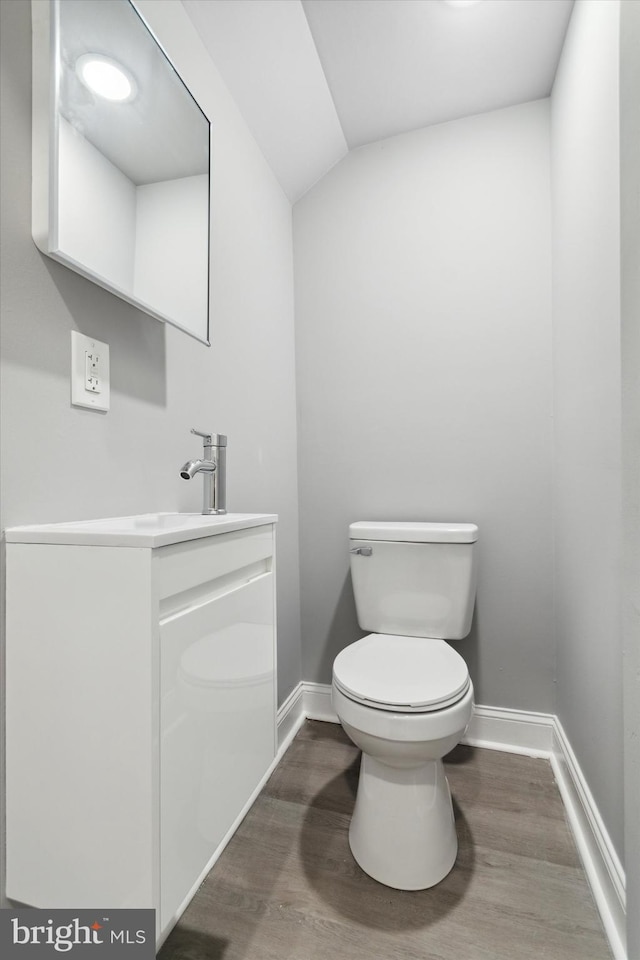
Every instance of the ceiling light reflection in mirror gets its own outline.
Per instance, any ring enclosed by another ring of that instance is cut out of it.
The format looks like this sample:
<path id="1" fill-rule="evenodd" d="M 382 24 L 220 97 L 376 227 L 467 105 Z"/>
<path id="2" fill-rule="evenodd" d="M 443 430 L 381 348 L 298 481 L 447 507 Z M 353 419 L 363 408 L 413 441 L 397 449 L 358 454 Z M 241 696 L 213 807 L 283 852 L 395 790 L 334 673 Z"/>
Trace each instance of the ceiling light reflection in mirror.
<path id="1" fill-rule="evenodd" d="M 135 82 L 126 69 L 112 59 L 99 54 L 87 53 L 79 57 L 75 65 L 75 69 L 78 76 L 83 83 L 90 91 L 107 100 L 119 103 L 129 102 L 135 96 L 136 92 Z"/>

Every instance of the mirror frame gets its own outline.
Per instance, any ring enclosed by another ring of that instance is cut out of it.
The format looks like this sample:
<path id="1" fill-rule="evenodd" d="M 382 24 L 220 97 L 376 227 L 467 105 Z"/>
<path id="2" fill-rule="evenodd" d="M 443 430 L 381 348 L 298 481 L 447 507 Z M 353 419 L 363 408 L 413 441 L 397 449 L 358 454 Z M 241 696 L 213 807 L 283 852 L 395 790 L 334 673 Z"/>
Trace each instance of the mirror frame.
<path id="1" fill-rule="evenodd" d="M 41 252 L 137 308 L 160 321 L 174 326 L 205 345 L 210 346 L 211 274 L 211 187 L 212 127 L 211 122 L 175 67 L 166 51 L 132 0 L 127 0 L 139 20 L 143 29 L 147 30 L 162 55 L 202 114 L 203 120 L 208 124 L 209 156 L 207 215 L 207 304 L 205 330 L 191 329 L 129 293 L 60 249 L 59 240 L 58 176 L 59 170 L 59 95 L 61 70 L 57 58 L 60 13 L 59 0 L 31 0 L 32 18 L 32 233 L 35 244 Z"/>

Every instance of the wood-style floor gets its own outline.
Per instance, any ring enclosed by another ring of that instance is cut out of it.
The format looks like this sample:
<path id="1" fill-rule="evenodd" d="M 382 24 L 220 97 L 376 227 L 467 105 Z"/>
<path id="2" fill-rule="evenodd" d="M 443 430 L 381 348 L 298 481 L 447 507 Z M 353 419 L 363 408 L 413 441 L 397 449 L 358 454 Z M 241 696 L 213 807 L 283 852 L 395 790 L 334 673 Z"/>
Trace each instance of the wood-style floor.
<path id="1" fill-rule="evenodd" d="M 160 960 L 542 960 L 610 960 L 611 955 L 564 814 L 563 806 L 548 761 L 459 745 L 445 763 L 454 801 L 459 841 L 458 859 L 452 872 L 437 886 L 421 892 L 396 891 L 369 878 L 355 863 L 348 847 L 348 828 L 357 785 L 359 754 L 338 725 L 307 721 L 162 949 Z"/>

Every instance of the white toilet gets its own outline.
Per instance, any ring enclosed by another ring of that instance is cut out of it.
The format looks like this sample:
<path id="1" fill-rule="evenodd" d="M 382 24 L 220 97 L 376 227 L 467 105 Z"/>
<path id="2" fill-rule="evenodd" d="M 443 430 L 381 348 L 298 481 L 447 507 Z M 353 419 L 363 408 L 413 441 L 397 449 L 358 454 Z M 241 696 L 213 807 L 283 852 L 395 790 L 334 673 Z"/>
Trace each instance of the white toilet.
<path id="1" fill-rule="evenodd" d="M 391 887 L 407 890 L 426 889 L 442 880 L 453 867 L 458 849 L 451 797 L 441 758 L 463 738 L 473 711 L 473 688 L 464 659 L 444 641 L 461 639 L 470 632 L 475 596 L 477 567 L 475 546 L 479 530 L 474 524 L 359 522 L 350 525 L 351 569 L 358 621 L 362 629 L 374 632 L 345 648 L 334 660 L 331 701 L 345 731 L 362 752 L 359 786 L 349 833 L 351 852 L 366 874 Z"/>

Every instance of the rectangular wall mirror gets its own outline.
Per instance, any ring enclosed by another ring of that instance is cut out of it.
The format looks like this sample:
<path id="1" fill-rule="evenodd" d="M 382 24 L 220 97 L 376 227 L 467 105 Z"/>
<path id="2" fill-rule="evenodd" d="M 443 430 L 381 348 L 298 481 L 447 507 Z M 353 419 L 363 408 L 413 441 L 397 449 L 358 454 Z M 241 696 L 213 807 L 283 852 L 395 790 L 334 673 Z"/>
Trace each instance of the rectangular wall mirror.
<path id="1" fill-rule="evenodd" d="M 32 0 L 33 52 L 33 236 L 39 250 L 158 319 L 172 324 L 204 343 L 209 344 L 210 163 L 210 123 L 130 0 Z"/>

